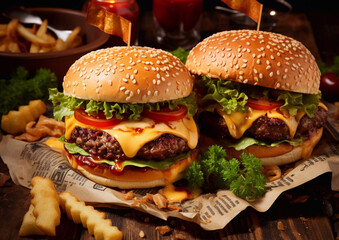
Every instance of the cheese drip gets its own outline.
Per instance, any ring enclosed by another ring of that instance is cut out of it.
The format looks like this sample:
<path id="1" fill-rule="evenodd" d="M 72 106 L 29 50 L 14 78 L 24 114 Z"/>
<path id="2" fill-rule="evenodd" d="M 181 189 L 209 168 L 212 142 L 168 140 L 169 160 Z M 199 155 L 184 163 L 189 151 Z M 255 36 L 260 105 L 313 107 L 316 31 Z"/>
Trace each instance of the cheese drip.
<path id="1" fill-rule="evenodd" d="M 105 129 L 87 125 L 77 121 L 74 116 L 74 115 L 65 119 L 66 129 L 65 138 L 70 140 L 71 133 L 76 126 L 106 132 L 117 140 L 126 156 L 132 158 L 136 155 L 140 148 L 142 147 L 147 143 L 166 133 L 174 135 L 187 141 L 189 148 L 193 149 L 197 146 L 198 138 L 198 134 L 196 125 L 192 117 L 186 117 L 180 120 L 167 123 L 156 123 L 152 120 L 148 118 L 144 118 L 139 120 L 129 120 L 123 121 L 114 127 Z"/>
<path id="2" fill-rule="evenodd" d="M 265 110 L 261 110 L 251 109 L 245 113 L 237 112 L 233 112 L 230 114 L 225 113 L 222 109 L 220 105 L 215 105 L 215 108 L 219 115 L 223 117 L 229 130 L 231 136 L 236 139 L 240 139 L 243 135 L 247 129 L 251 127 L 254 121 L 261 117 L 266 115 L 269 118 L 276 118 L 281 120 L 288 126 L 290 133 L 291 138 L 293 138 L 296 132 L 300 119 L 306 114 L 304 111 L 300 111 L 294 116 L 289 115 L 289 113 L 285 111 L 280 111 L 279 109 Z M 323 103 L 319 102 L 319 106 L 327 110 L 327 107 Z"/>

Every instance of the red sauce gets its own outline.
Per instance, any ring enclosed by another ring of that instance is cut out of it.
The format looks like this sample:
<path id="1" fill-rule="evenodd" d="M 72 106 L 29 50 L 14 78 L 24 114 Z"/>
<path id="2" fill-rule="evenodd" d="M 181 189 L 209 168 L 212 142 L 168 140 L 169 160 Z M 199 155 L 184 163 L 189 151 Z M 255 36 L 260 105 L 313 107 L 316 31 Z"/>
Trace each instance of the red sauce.
<path id="1" fill-rule="evenodd" d="M 144 129 L 140 128 L 136 128 L 134 129 L 137 134 L 141 134 L 142 133 Z"/>
<path id="2" fill-rule="evenodd" d="M 159 23 L 166 31 L 171 32 L 179 32 L 181 27 L 183 27 L 185 31 L 189 31 L 193 29 L 197 23 L 201 14 L 203 5 L 203 0 L 153 0 L 153 11 L 156 18 Z"/>
<path id="3" fill-rule="evenodd" d="M 73 155 L 67 152 L 67 149 L 66 151 L 70 159 L 72 158 L 72 155 L 75 159 L 77 164 L 81 166 L 85 165 L 92 168 L 98 167 L 101 168 L 109 168 L 113 175 L 122 175 L 125 171 L 127 169 L 132 169 L 135 171 L 143 172 L 147 172 L 150 168 L 146 167 L 141 167 L 143 168 L 130 166 L 123 167 L 122 164 L 125 161 L 118 159 L 114 160 L 115 164 L 114 166 L 106 164 L 99 164 L 92 161 L 91 159 L 96 159 L 96 157 L 94 156 L 87 156 L 76 154 L 78 155 Z"/>

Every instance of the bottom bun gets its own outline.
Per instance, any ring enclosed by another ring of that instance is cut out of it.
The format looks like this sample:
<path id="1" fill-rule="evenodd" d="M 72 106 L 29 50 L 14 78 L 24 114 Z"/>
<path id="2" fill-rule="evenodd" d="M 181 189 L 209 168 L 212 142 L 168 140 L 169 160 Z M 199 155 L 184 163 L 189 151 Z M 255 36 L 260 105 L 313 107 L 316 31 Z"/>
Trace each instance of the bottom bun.
<path id="1" fill-rule="evenodd" d="M 211 145 L 216 144 L 220 145 L 224 147 L 227 153 L 227 158 L 239 158 L 242 152 L 249 154 L 250 153 L 257 157 L 261 159 L 263 165 L 282 165 L 294 162 L 301 159 L 306 159 L 310 157 L 314 148 L 320 140 L 322 136 L 323 132 L 323 128 L 319 128 L 313 136 L 305 141 L 301 145 L 297 146 L 293 146 L 286 143 L 280 144 L 274 147 L 269 147 L 257 145 L 253 145 L 248 147 L 244 150 L 238 151 L 233 148 L 225 147 L 222 142 L 214 139 L 205 135 L 201 135 L 199 139 L 199 145 L 201 150 L 204 151 Z"/>
<path id="2" fill-rule="evenodd" d="M 78 165 L 75 160 L 74 156 L 70 154 L 67 154 L 67 158 L 72 165 L 72 167 L 79 171 L 88 178 L 92 180 L 97 183 L 110 187 L 116 187 L 121 189 L 144 188 L 151 188 L 159 186 L 163 186 L 176 181 L 183 177 L 183 173 L 190 165 L 194 161 L 198 159 L 199 151 L 195 150 L 190 156 L 175 163 L 169 169 L 163 170 L 156 170 L 148 168 L 141 168 L 125 169 L 120 175 L 113 174 L 109 168 L 100 166 L 90 167 L 87 165 Z"/>

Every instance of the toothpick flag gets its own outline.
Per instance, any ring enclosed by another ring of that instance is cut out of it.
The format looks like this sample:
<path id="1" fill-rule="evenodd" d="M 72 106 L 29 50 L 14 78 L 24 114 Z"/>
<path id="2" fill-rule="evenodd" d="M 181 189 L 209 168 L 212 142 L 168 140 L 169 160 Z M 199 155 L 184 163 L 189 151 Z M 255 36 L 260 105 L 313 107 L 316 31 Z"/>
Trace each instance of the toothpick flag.
<path id="1" fill-rule="evenodd" d="M 244 13 L 260 25 L 261 14 L 262 10 L 262 4 L 255 0 L 222 0 L 223 2 L 233 9 L 238 10 Z"/>
<path id="2" fill-rule="evenodd" d="M 105 32 L 112 35 L 119 36 L 124 42 L 130 46 L 131 32 L 131 22 L 117 14 L 108 11 L 102 7 L 89 2 L 88 7 L 87 14 L 86 23 L 93 25 Z"/>

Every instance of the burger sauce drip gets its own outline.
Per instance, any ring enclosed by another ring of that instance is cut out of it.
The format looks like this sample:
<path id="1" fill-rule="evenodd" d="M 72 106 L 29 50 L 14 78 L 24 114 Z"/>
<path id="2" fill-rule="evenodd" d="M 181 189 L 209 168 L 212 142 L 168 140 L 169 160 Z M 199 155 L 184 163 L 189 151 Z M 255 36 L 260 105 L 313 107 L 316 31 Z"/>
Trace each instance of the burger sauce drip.
<path id="1" fill-rule="evenodd" d="M 67 153 L 69 158 L 71 159 L 75 159 L 76 164 L 80 166 L 84 166 L 85 165 L 92 168 L 98 167 L 101 168 L 109 168 L 112 174 L 117 175 L 122 175 L 126 169 L 133 168 L 132 166 L 127 166 L 125 167 L 121 164 L 123 164 L 124 160 L 120 159 L 115 159 L 114 162 L 115 162 L 114 166 L 106 164 L 99 164 L 92 161 L 91 160 L 91 159 L 95 159 L 95 156 L 87 156 L 76 154 L 78 155 L 73 155 L 69 153 Z M 149 168 L 145 167 L 143 167 L 141 168 L 138 167 L 133 170 L 137 170 L 141 172 L 147 172 Z"/>

